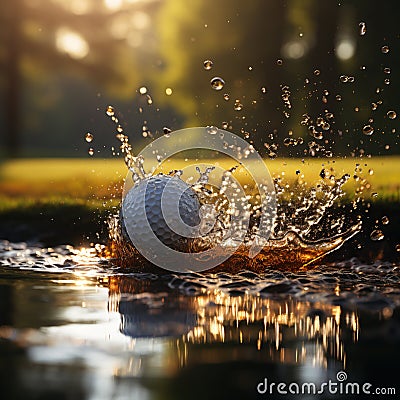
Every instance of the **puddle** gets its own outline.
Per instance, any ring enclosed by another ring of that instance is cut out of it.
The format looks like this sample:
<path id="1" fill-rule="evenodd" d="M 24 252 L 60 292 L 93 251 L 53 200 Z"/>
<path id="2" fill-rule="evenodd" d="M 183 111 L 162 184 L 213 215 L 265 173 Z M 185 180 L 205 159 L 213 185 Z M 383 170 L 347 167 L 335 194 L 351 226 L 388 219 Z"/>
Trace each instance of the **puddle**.
<path id="1" fill-rule="evenodd" d="M 44 248 L 2 241 L 0 245 L 0 283 L 1 311 L 0 344 L 3 393 L 9 398 L 72 398 L 76 399 L 173 398 L 204 398 L 213 386 L 212 397 L 257 398 L 256 386 L 266 377 L 271 381 L 311 381 L 316 383 L 335 378 L 338 371 L 346 371 L 349 381 L 369 381 L 375 386 L 395 386 L 400 334 L 400 273 L 398 264 L 382 261 L 367 265 L 355 259 L 319 266 L 309 272 L 286 272 L 272 270 L 259 274 L 252 272 L 201 274 L 196 273 L 155 275 L 150 273 L 139 273 L 113 265 L 112 261 L 99 258 L 93 250 L 68 246 Z"/>

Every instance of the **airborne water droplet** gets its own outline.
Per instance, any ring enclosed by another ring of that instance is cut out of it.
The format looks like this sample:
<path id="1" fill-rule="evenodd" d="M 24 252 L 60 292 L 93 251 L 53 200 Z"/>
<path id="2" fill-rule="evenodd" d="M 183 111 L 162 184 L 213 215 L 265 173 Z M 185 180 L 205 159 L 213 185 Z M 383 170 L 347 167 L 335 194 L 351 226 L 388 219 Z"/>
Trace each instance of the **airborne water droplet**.
<path id="1" fill-rule="evenodd" d="M 283 64 L 283 60 L 282 59 L 278 59 L 277 61 L 277 65 L 281 66 Z"/>
<path id="2" fill-rule="evenodd" d="M 341 75 L 340 78 L 339 78 L 342 83 L 344 83 L 348 82 L 349 79 L 348 76 L 344 75 Z"/>
<path id="3" fill-rule="evenodd" d="M 397 244 L 395 248 L 397 252 L 400 252 L 400 244 Z"/>
<path id="4" fill-rule="evenodd" d="M 370 235 L 371 240 L 375 241 L 379 241 L 383 239 L 384 237 L 384 235 L 382 231 L 378 229 L 374 230 L 373 230 Z"/>
<path id="5" fill-rule="evenodd" d="M 114 108 L 110 105 L 108 106 L 107 106 L 106 110 L 106 114 L 109 116 L 114 116 L 115 110 L 114 112 Z"/>
<path id="6" fill-rule="evenodd" d="M 363 128 L 363 133 L 368 136 L 372 135 L 374 132 L 374 128 L 370 125 L 365 125 Z"/>
<path id="7" fill-rule="evenodd" d="M 212 67 L 213 66 L 213 62 L 210 60 L 205 60 L 203 64 L 204 65 L 204 69 L 206 70 L 210 70 Z"/>
<path id="8" fill-rule="evenodd" d="M 219 77 L 215 77 L 211 79 L 210 83 L 213 89 L 218 91 L 222 89 L 224 87 L 225 83 L 223 79 Z"/>
<path id="9" fill-rule="evenodd" d="M 93 139 L 93 135 L 89 132 L 87 134 L 86 132 L 85 138 L 86 142 L 90 143 L 90 141 L 91 143 Z"/>
<path id="10" fill-rule="evenodd" d="M 90 156 L 93 156 L 94 152 L 94 149 L 93 148 L 89 148 L 88 153 Z"/>
<path id="11" fill-rule="evenodd" d="M 218 132 L 218 128 L 214 126 L 211 126 L 207 127 L 207 132 L 212 135 L 214 135 Z"/>
<path id="12" fill-rule="evenodd" d="M 163 127 L 163 132 L 166 137 L 170 137 L 171 131 L 171 129 L 167 127 Z"/>
<path id="13" fill-rule="evenodd" d="M 223 96 L 224 100 L 228 101 L 230 98 L 229 94 L 224 94 Z"/>
<path id="14" fill-rule="evenodd" d="M 360 31 L 360 35 L 363 36 L 366 34 L 366 24 L 365 22 L 361 22 L 359 23 Z"/>
<path id="15" fill-rule="evenodd" d="M 381 220 L 382 220 L 382 224 L 385 225 L 389 224 L 389 218 L 387 216 L 383 216 Z"/>
<path id="16" fill-rule="evenodd" d="M 234 109 L 237 111 L 241 111 L 243 107 L 242 103 L 237 99 L 236 101 L 235 99 Z"/>
<path id="17" fill-rule="evenodd" d="M 388 118 L 393 120 L 394 119 L 398 116 L 397 115 L 395 111 L 391 110 L 387 112 L 387 114 Z"/>
<path id="18" fill-rule="evenodd" d="M 383 54 L 384 53 L 385 54 L 389 52 L 389 46 L 385 45 L 386 46 L 382 46 L 381 50 Z"/>
<path id="19" fill-rule="evenodd" d="M 143 86 L 144 87 L 140 87 L 139 89 L 139 93 L 142 95 L 146 94 L 147 92 L 147 88 Z"/>

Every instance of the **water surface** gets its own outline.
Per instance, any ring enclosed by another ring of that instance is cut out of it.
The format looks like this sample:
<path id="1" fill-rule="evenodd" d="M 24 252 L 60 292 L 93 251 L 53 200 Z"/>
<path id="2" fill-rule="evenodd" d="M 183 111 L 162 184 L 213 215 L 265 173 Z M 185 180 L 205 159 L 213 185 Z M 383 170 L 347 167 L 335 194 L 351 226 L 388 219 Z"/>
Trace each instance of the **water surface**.
<path id="1" fill-rule="evenodd" d="M 114 266 L 110 260 L 101 259 L 91 249 L 62 246 L 51 248 L 3 241 L 0 245 L 0 350 L 1 382 L 4 398 L 21 399 L 86 399 L 273 398 L 290 398 L 290 396 L 259 394 L 256 388 L 266 377 L 269 382 L 312 382 L 316 384 L 335 378 L 340 370 L 347 372 L 347 381 L 370 382 L 374 388 L 396 387 L 400 338 L 400 275 L 397 263 L 380 261 L 367 265 L 356 259 L 321 265 L 308 272 L 286 272 L 271 270 L 261 274 L 245 271 L 233 275 L 223 272 L 216 274 L 174 274 L 156 275 Z M 300 398 L 316 398 L 309 394 Z"/>

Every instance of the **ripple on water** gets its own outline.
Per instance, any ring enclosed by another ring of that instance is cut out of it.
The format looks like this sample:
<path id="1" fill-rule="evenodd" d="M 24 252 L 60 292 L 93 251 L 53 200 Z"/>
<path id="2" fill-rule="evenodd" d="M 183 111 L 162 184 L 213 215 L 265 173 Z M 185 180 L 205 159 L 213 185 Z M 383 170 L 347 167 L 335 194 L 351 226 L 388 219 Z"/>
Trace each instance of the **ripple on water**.
<path id="1" fill-rule="evenodd" d="M 331 303 L 351 308 L 358 307 L 367 308 L 373 311 L 383 308 L 394 308 L 400 306 L 400 269 L 396 263 L 381 261 L 366 264 L 355 258 L 343 261 L 318 266 L 311 271 L 301 271 L 297 272 L 268 269 L 261 273 L 243 270 L 235 274 L 227 272 L 211 273 L 189 273 L 156 275 L 152 273 L 135 271 L 134 268 L 124 268 L 115 267 L 110 260 L 99 257 L 93 248 L 78 248 L 68 245 L 63 245 L 52 248 L 44 248 L 23 243 L 11 243 L 7 241 L 0 241 L 0 262 L 2 276 L 13 274 L 17 276 L 27 272 L 46 274 L 67 273 L 94 277 L 117 276 L 140 280 L 163 290 L 177 290 L 187 295 L 200 295 L 214 290 L 232 296 L 250 295 L 270 298 L 283 297 L 293 297 L 306 301 Z"/>

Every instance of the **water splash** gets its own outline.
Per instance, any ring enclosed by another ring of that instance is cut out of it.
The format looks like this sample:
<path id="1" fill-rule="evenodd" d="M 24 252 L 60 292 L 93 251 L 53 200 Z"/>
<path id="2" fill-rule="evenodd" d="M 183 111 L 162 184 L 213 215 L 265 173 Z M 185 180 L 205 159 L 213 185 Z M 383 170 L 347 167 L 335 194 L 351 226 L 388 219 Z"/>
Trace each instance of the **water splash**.
<path id="1" fill-rule="evenodd" d="M 228 261 L 213 269 L 213 271 L 239 271 L 244 268 L 261 271 L 268 266 L 289 270 L 297 270 L 311 267 L 315 262 L 339 247 L 361 229 L 361 219 L 357 212 L 358 200 L 354 200 L 348 208 L 339 207 L 340 200 L 345 194 L 343 187 L 350 178 L 349 173 L 336 178 L 333 169 L 323 168 L 320 174 L 322 181 L 314 187 L 308 187 L 298 180 L 294 187 L 286 184 L 282 177 L 276 177 L 274 181 L 278 202 L 277 214 L 270 238 L 259 254 L 253 258 L 249 256 L 249 250 L 253 244 L 262 241 L 258 229 L 262 209 L 257 199 L 257 194 L 248 189 L 246 193 L 240 191 L 234 175 L 239 166 L 237 165 L 225 170 L 218 184 L 210 184 L 209 179 L 215 167 L 209 166 L 204 168 L 196 167 L 197 179 L 192 176 L 185 176 L 184 170 L 172 170 L 168 174 L 176 175 L 190 183 L 198 195 L 201 204 L 202 224 L 200 231 L 203 235 L 192 243 L 190 251 L 195 253 L 213 247 L 217 244 L 225 243 L 225 249 L 230 246 L 230 240 L 235 241 L 236 233 L 243 229 L 245 217 L 250 217 L 250 225 L 242 244 Z M 141 256 L 122 232 L 118 215 L 113 215 L 109 221 L 110 245 L 108 255 L 114 257 L 119 265 L 134 265 L 140 270 L 153 268 Z M 116 136 L 120 141 L 127 168 L 131 171 L 134 184 L 150 176 L 144 169 L 144 159 L 133 155 L 128 136 L 120 132 Z M 316 125 L 321 127 L 334 117 L 328 114 L 317 119 Z M 232 217 L 238 209 L 245 209 L 242 219 L 237 219 L 233 222 Z M 218 129 L 210 125 L 206 131 L 212 136 L 218 133 Z M 304 125 L 314 123 L 308 115 L 303 115 Z M 239 154 L 246 159 L 247 149 L 237 149 Z M 159 163 L 161 159 L 159 154 L 153 154 Z M 172 135 L 168 128 L 167 137 Z M 300 175 L 300 169 L 295 175 Z"/>

